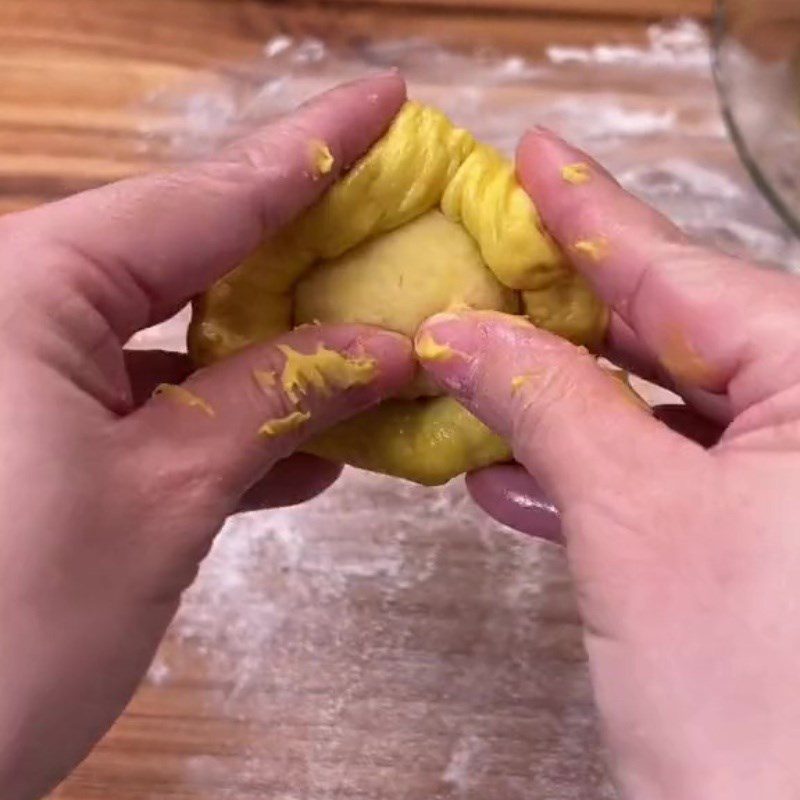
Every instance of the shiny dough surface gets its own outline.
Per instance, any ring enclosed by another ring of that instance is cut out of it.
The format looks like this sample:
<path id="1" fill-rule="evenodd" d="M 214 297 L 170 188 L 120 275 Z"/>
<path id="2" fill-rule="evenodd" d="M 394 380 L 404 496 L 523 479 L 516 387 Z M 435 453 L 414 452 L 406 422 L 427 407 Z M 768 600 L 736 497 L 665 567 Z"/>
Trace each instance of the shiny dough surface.
<path id="1" fill-rule="evenodd" d="M 580 344 L 597 345 L 606 331 L 607 312 L 542 227 L 534 205 L 516 180 L 513 165 L 491 148 L 476 141 L 437 110 L 412 102 L 405 105 L 385 137 L 310 210 L 195 301 L 188 346 L 196 365 L 210 364 L 256 342 L 265 341 L 302 323 L 357 322 L 379 325 L 411 336 L 428 315 L 458 306 L 527 314 L 534 323 Z M 323 457 L 430 485 L 439 485 L 464 472 L 511 458 L 508 446 L 452 398 L 430 396 L 439 393 L 430 381 L 418 379 L 403 395 L 330 430 L 304 448 Z"/>

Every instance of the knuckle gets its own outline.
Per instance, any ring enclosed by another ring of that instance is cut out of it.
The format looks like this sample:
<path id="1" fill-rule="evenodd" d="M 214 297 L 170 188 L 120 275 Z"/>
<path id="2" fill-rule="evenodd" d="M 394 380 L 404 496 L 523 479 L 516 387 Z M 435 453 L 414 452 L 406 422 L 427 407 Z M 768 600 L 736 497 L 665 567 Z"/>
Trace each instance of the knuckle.
<path id="1" fill-rule="evenodd" d="M 551 425 L 558 424 L 567 407 L 570 415 L 590 412 L 590 399 L 591 392 L 587 390 L 587 381 L 593 377 L 588 371 L 597 369 L 591 356 L 578 354 L 573 358 L 561 361 L 537 372 L 534 381 L 528 386 L 528 390 L 520 395 L 520 400 L 514 415 L 514 433 L 515 439 L 523 440 L 544 435 Z"/>
<path id="2" fill-rule="evenodd" d="M 290 221 L 290 217 L 284 209 L 285 203 L 275 201 L 272 192 L 291 177 L 291 168 L 285 159 L 277 157 L 274 151 L 269 155 L 269 148 L 257 142 L 242 142 L 211 161 L 193 168 L 193 179 L 195 186 L 200 183 L 206 193 L 228 204 L 233 196 L 241 210 L 239 216 L 242 229 L 240 235 L 245 238 L 255 223 L 260 231 L 278 230 Z"/>
<path id="3" fill-rule="evenodd" d="M 124 526 L 120 533 L 126 550 L 136 554 L 119 578 L 124 589 L 141 599 L 163 603 L 177 602 L 182 592 L 192 583 L 200 563 L 207 554 L 228 513 L 226 497 L 220 489 L 221 483 L 210 459 L 173 453 L 165 443 L 134 444 L 124 436 L 114 442 L 115 454 L 109 469 L 116 491 L 114 501 L 118 514 L 124 514 Z"/>
<path id="4" fill-rule="evenodd" d="M 258 132 L 237 141 L 223 151 L 219 158 L 209 164 L 212 169 L 219 170 L 231 180 L 238 181 L 247 180 L 252 181 L 254 174 L 265 180 L 272 180 L 278 177 L 287 177 L 294 161 L 290 156 L 300 148 L 304 148 L 312 136 L 308 126 L 295 116 L 290 115 L 280 119 Z"/>

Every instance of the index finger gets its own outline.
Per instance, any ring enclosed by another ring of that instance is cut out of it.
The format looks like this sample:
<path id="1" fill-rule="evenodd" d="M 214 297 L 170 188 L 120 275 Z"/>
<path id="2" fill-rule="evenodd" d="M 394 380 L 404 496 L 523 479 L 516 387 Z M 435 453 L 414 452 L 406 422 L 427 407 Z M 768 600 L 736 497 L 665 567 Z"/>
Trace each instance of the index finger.
<path id="1" fill-rule="evenodd" d="M 123 340 L 139 329 L 166 317 L 231 269 L 256 248 L 266 235 L 279 229 L 312 203 L 383 134 L 406 98 L 404 79 L 394 73 L 357 81 L 324 94 L 288 116 L 242 140 L 208 160 L 176 171 L 127 180 L 5 219 L 6 241 L 10 241 L 15 263 L 46 292 L 57 275 L 59 297 L 71 290 L 88 299 Z"/>
<path id="2" fill-rule="evenodd" d="M 549 132 L 535 131 L 525 136 L 518 153 L 518 175 L 537 206 L 548 229 L 600 295 L 635 334 L 641 346 L 663 366 L 680 386 L 728 394 L 735 414 L 800 379 L 800 341 L 794 321 L 800 312 L 800 280 L 777 270 L 758 269 L 739 260 L 705 248 L 691 241 L 671 222 L 625 191 L 598 163 Z"/>

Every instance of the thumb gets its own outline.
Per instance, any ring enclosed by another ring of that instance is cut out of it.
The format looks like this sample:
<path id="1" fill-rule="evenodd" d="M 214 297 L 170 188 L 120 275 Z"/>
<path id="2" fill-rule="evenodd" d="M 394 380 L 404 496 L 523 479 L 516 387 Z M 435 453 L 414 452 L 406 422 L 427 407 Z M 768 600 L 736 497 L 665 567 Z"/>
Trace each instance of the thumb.
<path id="1" fill-rule="evenodd" d="M 568 502 L 594 495 L 620 491 L 630 483 L 630 478 L 674 462 L 675 457 L 694 447 L 652 417 L 645 406 L 627 386 L 600 367 L 588 352 L 537 328 L 522 319 L 493 312 L 466 312 L 433 316 L 421 327 L 417 339 L 418 358 L 437 381 L 480 419 L 511 443 L 516 459 L 540 482 L 544 491 L 563 509 Z M 425 360 L 428 353 L 435 353 L 435 359 Z M 441 347 L 430 348 L 430 339 Z"/>
<path id="2" fill-rule="evenodd" d="M 259 345 L 198 372 L 179 386 L 161 386 L 149 402 L 123 422 L 139 461 L 144 461 L 145 474 L 156 474 L 164 486 L 161 491 L 187 488 L 203 496 L 203 505 L 221 503 L 224 513 L 230 513 L 244 493 L 266 472 L 316 434 L 394 394 L 412 379 L 415 368 L 410 341 L 397 334 L 360 325 L 306 326 L 264 345 Z"/>

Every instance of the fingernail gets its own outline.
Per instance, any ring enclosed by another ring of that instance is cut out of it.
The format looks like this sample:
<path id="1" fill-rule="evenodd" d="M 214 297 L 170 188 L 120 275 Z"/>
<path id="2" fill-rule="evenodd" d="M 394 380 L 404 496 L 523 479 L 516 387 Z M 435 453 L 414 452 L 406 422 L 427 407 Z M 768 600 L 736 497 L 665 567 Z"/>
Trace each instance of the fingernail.
<path id="1" fill-rule="evenodd" d="M 560 140 L 563 138 L 552 129 L 542 124 L 538 124 L 529 129 L 528 133 L 536 135 L 542 135 Z"/>
<path id="2" fill-rule="evenodd" d="M 368 338 L 369 341 L 375 341 L 379 342 L 386 341 L 400 342 L 406 347 L 411 347 L 411 339 L 407 336 L 398 332 L 385 329 L 373 331 Z"/>
<path id="3" fill-rule="evenodd" d="M 366 337 L 360 348 L 378 362 L 379 367 L 375 379 L 369 389 L 377 399 L 397 392 L 405 387 L 412 381 L 417 369 L 417 363 L 414 357 L 412 341 L 407 337 L 395 332 L 386 330 L 377 330 Z"/>
<path id="4" fill-rule="evenodd" d="M 478 322 L 450 313 L 443 313 L 431 318 L 420 329 L 415 340 L 416 350 L 426 369 L 435 373 L 438 380 L 442 381 L 447 388 L 457 393 L 465 387 L 471 372 L 475 357 L 481 349 L 482 330 Z"/>
<path id="5" fill-rule="evenodd" d="M 390 360 L 395 361 L 400 359 L 413 362 L 413 343 L 408 337 L 392 331 L 384 330 L 376 330 L 360 340 L 359 349 L 367 351 L 381 361 Z"/>
<path id="6" fill-rule="evenodd" d="M 417 333 L 416 342 L 418 343 L 423 335 L 430 333 L 439 341 L 441 336 L 441 331 L 446 331 L 448 335 L 457 331 L 471 331 L 470 336 L 474 337 L 483 335 L 482 330 L 489 325 L 528 329 L 533 328 L 532 324 L 526 316 L 493 310 L 472 310 L 465 312 L 446 312 L 434 315 L 424 322 Z"/>
<path id="7" fill-rule="evenodd" d="M 532 324 L 528 318 L 518 314 L 512 314 L 494 310 L 478 311 L 481 317 L 510 326 L 515 327 L 530 328 Z"/>
<path id="8" fill-rule="evenodd" d="M 394 78 L 400 75 L 400 68 L 396 66 L 393 66 L 387 69 L 383 69 L 374 73 L 370 76 L 377 79 Z"/>
<path id="9" fill-rule="evenodd" d="M 461 316 L 459 312 L 449 311 L 444 312 L 440 312 L 426 319 L 420 329 L 433 325 L 437 325 L 444 322 L 460 320 Z M 416 337 L 419 338 L 419 331 Z"/>
<path id="10" fill-rule="evenodd" d="M 454 357 L 456 353 L 452 348 L 448 346 L 436 341 L 429 331 L 425 331 L 422 335 L 418 336 L 415 342 L 415 351 L 417 358 L 424 362 L 438 362 L 447 361 Z"/>

